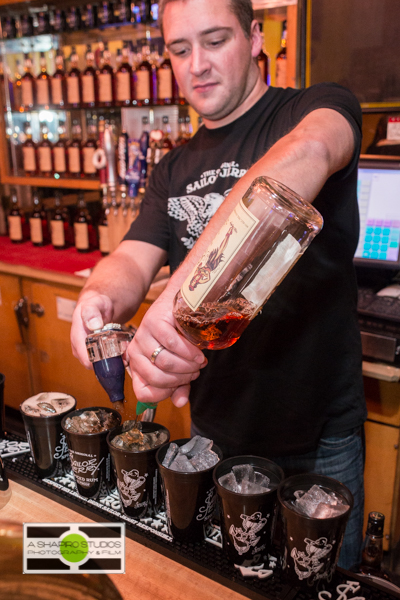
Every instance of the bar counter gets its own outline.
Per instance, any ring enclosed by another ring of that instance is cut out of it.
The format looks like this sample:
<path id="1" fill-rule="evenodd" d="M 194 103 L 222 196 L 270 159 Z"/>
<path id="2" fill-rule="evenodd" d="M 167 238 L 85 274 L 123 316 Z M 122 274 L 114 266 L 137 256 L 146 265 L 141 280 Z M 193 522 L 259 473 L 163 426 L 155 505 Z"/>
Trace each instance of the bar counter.
<path id="1" fill-rule="evenodd" d="M 126 537 L 126 573 L 109 575 L 124 600 L 222 600 L 242 600 L 244 596 L 235 592 L 204 576 Z M 0 512 L 0 520 L 9 520 L 20 523 L 35 522 L 45 523 L 70 522 L 94 522 L 75 511 L 63 506 L 52 500 L 14 481 L 10 481 L 12 492 L 11 500 Z M 25 575 L 24 577 L 36 577 L 33 575 Z"/>

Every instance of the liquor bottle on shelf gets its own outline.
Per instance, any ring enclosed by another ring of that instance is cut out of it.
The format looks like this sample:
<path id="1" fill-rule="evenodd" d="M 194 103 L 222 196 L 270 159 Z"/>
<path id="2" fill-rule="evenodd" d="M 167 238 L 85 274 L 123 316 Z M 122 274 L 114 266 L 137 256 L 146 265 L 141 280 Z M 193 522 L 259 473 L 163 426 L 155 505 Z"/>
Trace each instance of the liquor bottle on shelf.
<path id="1" fill-rule="evenodd" d="M 20 209 L 18 201 L 18 197 L 14 189 L 11 196 L 11 204 L 10 211 L 8 217 L 8 231 L 11 242 L 16 243 L 23 243 L 29 239 L 29 226 L 25 216 L 22 210 Z"/>
<path id="2" fill-rule="evenodd" d="M 109 211 L 107 193 L 104 193 L 103 196 L 102 207 L 100 215 L 98 222 L 98 232 L 99 248 L 102 255 L 104 256 L 110 253 L 110 243 L 109 234 L 108 217 Z"/>
<path id="3" fill-rule="evenodd" d="M 153 25 L 157 24 L 159 16 L 159 3 L 151 0 L 149 2 L 150 13 L 149 18 L 149 25 Z"/>
<path id="4" fill-rule="evenodd" d="M 133 71 L 131 66 L 129 63 L 129 48 L 127 43 L 124 43 L 122 51 L 122 58 L 121 63 L 115 75 L 116 91 L 116 104 L 120 106 L 127 106 L 131 105 L 133 99 L 134 89 Z"/>
<path id="5" fill-rule="evenodd" d="M 97 6 L 92 4 L 87 4 L 81 8 L 81 23 L 82 29 L 87 29 L 85 30 L 93 29 L 97 27 Z"/>
<path id="6" fill-rule="evenodd" d="M 48 108 L 50 104 L 50 77 L 47 72 L 46 61 L 46 57 L 44 52 L 40 52 L 40 72 L 36 79 L 36 103 L 37 107 L 44 108 Z"/>
<path id="7" fill-rule="evenodd" d="M 1 19 L 2 39 L 4 40 L 8 40 L 16 38 L 16 29 L 15 18 L 11 16 L 2 16 Z"/>
<path id="8" fill-rule="evenodd" d="M 283 28 L 281 42 L 281 47 L 276 57 L 275 87 L 287 88 L 287 65 L 286 42 L 287 33 L 286 28 L 286 20 L 283 24 Z"/>
<path id="9" fill-rule="evenodd" d="M 93 157 L 95 152 L 97 148 L 97 129 L 96 125 L 94 121 L 89 123 L 87 130 L 88 132 L 88 137 L 86 141 L 82 146 L 82 168 L 84 176 L 87 177 L 93 178 L 97 177 L 97 170 L 93 163 Z"/>
<path id="10" fill-rule="evenodd" d="M 35 175 L 37 170 L 36 155 L 36 145 L 33 141 L 32 136 L 32 130 L 30 122 L 27 121 L 24 125 L 24 140 L 22 144 L 22 166 L 26 176 L 31 176 Z"/>
<path id="11" fill-rule="evenodd" d="M 64 65 L 64 58 L 62 50 L 58 48 L 55 59 L 56 69 L 53 75 L 50 80 L 51 98 L 51 102 L 53 107 L 61 109 L 65 107 L 67 94 L 66 91 L 66 83 Z"/>
<path id="12" fill-rule="evenodd" d="M 189 140 L 186 129 L 185 118 L 183 117 L 179 117 L 178 120 L 178 136 L 175 141 L 175 146 L 180 146 L 188 142 Z"/>
<path id="13" fill-rule="evenodd" d="M 82 253 L 89 252 L 92 250 L 90 243 L 91 235 L 91 231 L 93 227 L 91 217 L 87 209 L 83 193 L 79 193 L 78 198 L 77 211 L 74 222 L 74 230 L 75 246 L 78 251 Z"/>
<path id="14" fill-rule="evenodd" d="M 114 23 L 129 23 L 131 17 L 131 13 L 130 4 L 128 0 L 117 0 L 114 4 L 114 8 L 113 12 L 114 16 Z"/>
<path id="15" fill-rule="evenodd" d="M 50 15 L 50 24 L 52 33 L 57 34 L 62 33 L 67 29 L 66 22 L 66 16 L 64 10 L 60 9 L 54 9 Z"/>
<path id="16" fill-rule="evenodd" d="M 21 63 L 17 58 L 16 65 L 14 77 L 14 85 L 13 83 L 14 91 L 14 107 L 13 105 L 14 110 L 20 110 L 22 103 L 22 80 Z"/>
<path id="17" fill-rule="evenodd" d="M 65 122 L 60 120 L 57 130 L 58 134 L 58 139 L 56 143 L 54 143 L 53 149 L 53 153 L 54 173 L 62 176 L 66 175 L 68 170 L 67 155 L 67 136 Z"/>
<path id="18" fill-rule="evenodd" d="M 37 146 L 37 159 L 39 175 L 45 177 L 49 177 L 53 172 L 52 145 L 48 138 L 48 130 L 47 125 L 41 124 L 41 139 Z"/>
<path id="19" fill-rule="evenodd" d="M 93 107 L 97 104 L 96 83 L 96 70 L 94 66 L 94 54 L 92 48 L 90 44 L 87 45 L 86 60 L 86 66 L 82 74 L 81 79 L 82 99 L 82 103 L 84 107 Z"/>
<path id="20" fill-rule="evenodd" d="M 71 129 L 72 139 L 68 142 L 67 146 L 68 168 L 69 175 L 72 177 L 80 177 L 82 173 L 81 146 L 81 127 L 78 121 L 75 120 Z"/>
<path id="21" fill-rule="evenodd" d="M 191 122 L 190 116 L 188 114 L 185 118 L 186 136 L 188 141 L 190 140 L 193 134 L 193 128 Z"/>
<path id="22" fill-rule="evenodd" d="M 11 107 L 13 108 L 15 104 L 14 93 L 14 88 L 10 76 L 8 64 L 4 65 L 0 59 L 0 81 L 1 89 L 0 93 L 1 101 L 4 107 L 7 107 L 9 101 Z M 8 97 L 6 96 L 8 92 Z"/>
<path id="23" fill-rule="evenodd" d="M 147 157 L 149 150 L 149 135 L 150 131 L 149 118 L 145 115 L 142 119 L 142 132 L 139 141 L 140 154 L 139 157 L 141 167 L 141 171 L 139 185 L 139 193 L 144 193 L 147 183 Z"/>
<path id="24" fill-rule="evenodd" d="M 50 14 L 46 11 L 41 11 L 35 14 L 33 23 L 34 25 L 34 35 L 42 35 L 50 33 Z"/>
<path id="25" fill-rule="evenodd" d="M 81 29 L 81 16 L 79 7 L 72 6 L 67 8 L 66 15 L 66 26 L 68 32 L 77 31 Z"/>
<path id="26" fill-rule="evenodd" d="M 69 224 L 64 209 L 63 211 L 61 193 L 56 190 L 55 197 L 55 209 L 50 222 L 51 238 L 51 243 L 55 249 L 65 249 L 68 244 L 68 234 Z"/>
<path id="27" fill-rule="evenodd" d="M 80 106 L 81 98 L 81 90 L 80 71 L 78 65 L 79 58 L 75 48 L 73 45 L 72 49 L 72 53 L 70 59 L 71 67 L 66 77 L 67 99 L 67 103 L 68 107 L 73 108 L 77 108 Z"/>
<path id="28" fill-rule="evenodd" d="M 108 48 L 108 43 L 104 41 L 103 61 L 103 65 L 98 69 L 97 74 L 98 96 L 98 100 L 99 106 L 106 107 L 113 106 L 114 102 L 114 72 L 111 63 L 111 54 Z"/>
<path id="29" fill-rule="evenodd" d="M 104 26 L 109 25 L 113 23 L 113 10 L 112 3 L 106 0 L 102 0 L 99 4 L 97 9 L 98 23 L 99 26 Z"/>
<path id="30" fill-rule="evenodd" d="M 33 19 L 31 15 L 27 14 L 23 14 L 20 18 L 20 26 L 22 37 L 29 37 L 34 35 L 33 26 Z"/>
<path id="31" fill-rule="evenodd" d="M 161 143 L 161 158 L 170 151 L 170 150 L 174 148 L 174 143 L 171 137 L 171 130 L 169 124 L 169 116 L 162 116 L 163 128 L 163 135 Z"/>
<path id="32" fill-rule="evenodd" d="M 157 87 L 157 75 L 156 66 L 150 63 L 149 57 L 150 53 L 150 47 L 146 44 L 142 46 L 142 59 L 139 65 L 137 66 L 135 74 L 136 81 L 135 102 L 138 106 L 145 106 L 153 104 L 157 98 L 156 85 Z"/>
<path id="33" fill-rule="evenodd" d="M 137 25 L 142 24 L 146 24 L 148 11 L 146 6 L 146 2 L 143 0 L 133 0 L 131 3 L 131 22 Z"/>
<path id="34" fill-rule="evenodd" d="M 116 60 L 116 71 L 118 70 L 121 64 L 122 60 L 122 52 L 121 48 L 119 48 L 117 49 Z"/>
<path id="35" fill-rule="evenodd" d="M 263 41 L 263 45 L 257 58 L 258 66 L 260 70 L 261 76 L 262 81 L 269 85 L 270 85 L 270 78 L 269 67 L 270 59 L 268 54 L 264 50 L 264 36 L 262 30 L 262 25 L 260 22 L 260 30 Z"/>
<path id="36" fill-rule="evenodd" d="M 24 61 L 24 74 L 21 81 L 22 97 L 22 106 L 24 110 L 29 110 L 33 108 L 35 103 L 34 89 L 34 77 L 32 73 L 32 62 L 30 56 L 26 53 Z"/>
<path id="37" fill-rule="evenodd" d="M 157 103 L 163 105 L 173 104 L 178 93 L 178 89 L 173 72 L 168 52 L 165 48 L 163 56 L 163 59 L 157 70 Z"/>
<path id="38" fill-rule="evenodd" d="M 29 220 L 30 230 L 30 239 L 34 246 L 43 246 L 49 242 L 49 233 L 47 217 L 43 204 L 41 205 L 40 199 L 37 190 L 33 190 L 33 211 Z"/>

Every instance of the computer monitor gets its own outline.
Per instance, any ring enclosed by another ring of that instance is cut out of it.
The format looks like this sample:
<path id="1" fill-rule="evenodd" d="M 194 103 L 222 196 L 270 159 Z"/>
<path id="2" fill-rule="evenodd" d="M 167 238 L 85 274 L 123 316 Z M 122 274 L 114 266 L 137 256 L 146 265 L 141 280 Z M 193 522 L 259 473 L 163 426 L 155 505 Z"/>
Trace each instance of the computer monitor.
<path id="1" fill-rule="evenodd" d="M 377 267 L 385 269 L 400 270 L 400 159 L 375 158 L 371 159 L 361 156 L 358 168 L 358 201 L 360 216 L 360 236 L 354 259 L 355 265 L 361 267 Z"/>

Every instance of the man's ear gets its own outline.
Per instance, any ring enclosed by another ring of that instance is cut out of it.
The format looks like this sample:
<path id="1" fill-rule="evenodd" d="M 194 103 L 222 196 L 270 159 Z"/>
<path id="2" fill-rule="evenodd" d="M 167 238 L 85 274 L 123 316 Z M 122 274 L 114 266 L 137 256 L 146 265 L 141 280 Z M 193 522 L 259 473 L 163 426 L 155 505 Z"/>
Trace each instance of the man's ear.
<path id="1" fill-rule="evenodd" d="M 253 20 L 251 24 L 250 34 L 250 38 L 252 53 L 252 57 L 257 57 L 262 49 L 262 37 L 259 24 L 257 20 Z"/>

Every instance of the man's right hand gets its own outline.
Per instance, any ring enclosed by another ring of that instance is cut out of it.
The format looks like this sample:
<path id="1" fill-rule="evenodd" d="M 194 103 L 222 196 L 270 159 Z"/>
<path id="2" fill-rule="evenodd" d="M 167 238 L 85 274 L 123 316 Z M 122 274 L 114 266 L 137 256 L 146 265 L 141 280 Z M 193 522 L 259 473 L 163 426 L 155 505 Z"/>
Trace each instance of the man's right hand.
<path id="1" fill-rule="evenodd" d="M 85 342 L 87 335 L 95 330 L 100 329 L 107 323 L 112 322 L 113 318 L 113 308 L 111 299 L 107 296 L 92 290 L 88 290 L 81 295 L 79 299 L 73 315 L 71 331 L 71 343 L 73 355 L 87 368 L 91 369 L 92 365 L 88 358 Z"/>

